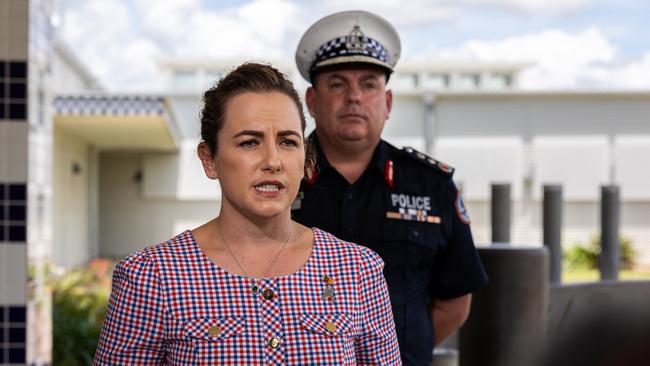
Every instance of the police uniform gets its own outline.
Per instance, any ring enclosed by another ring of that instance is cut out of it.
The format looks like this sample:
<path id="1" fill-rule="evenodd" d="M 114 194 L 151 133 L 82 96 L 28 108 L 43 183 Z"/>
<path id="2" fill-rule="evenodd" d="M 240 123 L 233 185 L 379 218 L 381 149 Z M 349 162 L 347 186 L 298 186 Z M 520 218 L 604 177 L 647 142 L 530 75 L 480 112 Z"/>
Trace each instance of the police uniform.
<path id="1" fill-rule="evenodd" d="M 410 148 L 398 149 L 383 140 L 376 147 L 370 162 L 361 176 L 352 185 L 329 163 L 314 134 L 310 137 L 316 150 L 316 164 L 307 166 L 298 196 L 292 206 L 293 219 L 309 227 L 317 227 L 327 231 L 342 239 L 364 245 L 374 250 L 385 262 L 384 273 L 389 289 L 402 360 L 405 365 L 427 365 L 431 362 L 434 338 L 431 314 L 433 299 L 449 299 L 473 292 L 487 282 L 487 277 L 476 252 L 470 230 L 470 219 L 461 197 L 452 179 L 454 169 Z M 310 80 L 318 68 L 338 63 L 365 62 L 385 67 L 390 73 L 400 53 L 399 39 L 395 30 L 384 20 L 370 13 L 356 11 L 335 14 L 320 20 L 308 30 L 299 44 L 296 57 L 299 70 L 305 79 Z"/>

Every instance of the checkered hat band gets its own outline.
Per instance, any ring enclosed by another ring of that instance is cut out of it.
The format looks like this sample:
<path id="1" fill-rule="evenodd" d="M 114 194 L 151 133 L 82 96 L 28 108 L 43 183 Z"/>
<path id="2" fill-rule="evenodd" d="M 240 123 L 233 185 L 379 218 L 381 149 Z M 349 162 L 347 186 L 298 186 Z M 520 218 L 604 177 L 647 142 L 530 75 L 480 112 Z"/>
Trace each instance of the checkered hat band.
<path id="1" fill-rule="evenodd" d="M 334 58 L 348 56 L 357 56 L 361 55 L 373 58 L 386 64 L 388 63 L 387 53 L 382 44 L 371 38 L 365 36 L 361 37 L 361 48 L 348 48 L 348 36 L 342 36 L 329 41 L 322 45 L 317 52 L 317 57 L 313 64 L 315 66 L 329 59 Z"/>

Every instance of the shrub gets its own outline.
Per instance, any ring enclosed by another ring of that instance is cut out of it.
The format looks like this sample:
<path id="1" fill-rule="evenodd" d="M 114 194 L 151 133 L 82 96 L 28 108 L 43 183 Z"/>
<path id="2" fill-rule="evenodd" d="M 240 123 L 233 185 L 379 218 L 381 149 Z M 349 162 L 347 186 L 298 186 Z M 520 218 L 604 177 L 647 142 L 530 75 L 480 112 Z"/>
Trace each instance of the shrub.
<path id="1" fill-rule="evenodd" d="M 599 253 L 594 248 L 585 246 L 578 243 L 567 249 L 564 250 L 563 256 L 564 268 L 571 270 L 580 270 L 593 269 L 597 268 L 598 258 Z"/>
<path id="2" fill-rule="evenodd" d="M 601 252 L 600 236 L 594 234 L 587 244 L 577 243 L 572 246 L 568 249 L 564 250 L 563 255 L 563 264 L 566 269 L 574 270 L 587 269 L 597 269 L 599 257 Z M 633 269 L 637 253 L 633 247 L 632 242 L 629 238 L 620 235 L 619 239 L 620 247 L 620 269 Z"/>
<path id="3" fill-rule="evenodd" d="M 97 346 L 110 292 L 110 275 L 112 267 L 112 262 L 105 260 L 94 260 L 88 267 L 71 270 L 53 279 L 52 284 L 53 308 L 53 364 L 66 366 L 87 365 L 91 364 Z"/>

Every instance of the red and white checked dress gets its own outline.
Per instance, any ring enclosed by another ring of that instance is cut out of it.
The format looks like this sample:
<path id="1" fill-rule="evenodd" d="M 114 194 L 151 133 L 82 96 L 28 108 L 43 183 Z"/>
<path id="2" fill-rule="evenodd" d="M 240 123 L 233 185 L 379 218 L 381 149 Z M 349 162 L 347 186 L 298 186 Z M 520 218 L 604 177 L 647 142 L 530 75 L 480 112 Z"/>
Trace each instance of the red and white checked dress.
<path id="1" fill-rule="evenodd" d="M 116 268 L 113 275 L 113 289 L 93 365 L 401 365 L 387 288 L 382 273 L 383 263 L 378 255 L 367 248 L 343 241 L 324 231 L 314 228 L 314 244 L 312 254 L 304 266 L 292 275 L 260 280 L 260 293 L 252 294 L 250 280 L 242 276 L 231 274 L 211 261 L 198 246 L 189 230 L 164 243 L 147 248 L 124 259 Z M 322 298 L 326 285 L 324 275 L 333 278 L 333 301 Z M 276 296 L 268 301 L 261 293 L 270 288 Z M 274 348 L 268 342 L 274 337 L 281 342 Z"/>

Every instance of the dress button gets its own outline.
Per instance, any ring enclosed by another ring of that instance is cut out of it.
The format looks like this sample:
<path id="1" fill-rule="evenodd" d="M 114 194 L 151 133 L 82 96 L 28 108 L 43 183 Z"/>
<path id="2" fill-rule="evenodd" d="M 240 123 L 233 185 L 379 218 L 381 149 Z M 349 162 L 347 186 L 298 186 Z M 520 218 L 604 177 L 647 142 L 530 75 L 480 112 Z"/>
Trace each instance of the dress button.
<path id="1" fill-rule="evenodd" d="M 337 329 L 337 325 L 332 322 L 327 322 L 325 326 L 326 330 L 330 333 L 335 333 Z"/>
<path id="2" fill-rule="evenodd" d="M 269 288 L 267 288 L 262 292 L 262 296 L 267 300 L 273 300 L 275 297 L 276 296 L 273 290 Z"/>
<path id="3" fill-rule="evenodd" d="M 418 237 L 419 235 L 419 231 L 417 230 L 413 230 L 412 232 L 412 236 L 414 237 Z"/>
<path id="4" fill-rule="evenodd" d="M 259 289 L 260 290 L 258 285 L 252 285 L 250 289 L 252 294 L 256 295 L 257 294 L 259 293 Z"/>
<path id="5" fill-rule="evenodd" d="M 281 342 L 280 341 L 277 337 L 271 337 L 273 338 L 269 339 L 268 344 L 271 348 L 275 349 L 279 346 Z"/>
<path id="6" fill-rule="evenodd" d="M 353 199 L 353 195 L 352 193 L 348 193 L 347 196 L 348 199 L 351 200 Z"/>
<path id="7" fill-rule="evenodd" d="M 219 335 L 221 331 L 220 327 L 218 326 L 211 326 L 208 330 L 208 332 L 211 337 L 215 337 Z"/>

